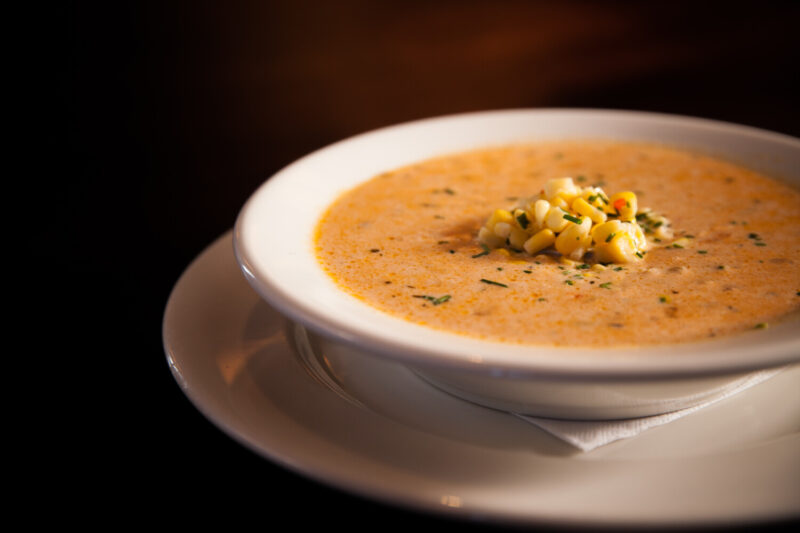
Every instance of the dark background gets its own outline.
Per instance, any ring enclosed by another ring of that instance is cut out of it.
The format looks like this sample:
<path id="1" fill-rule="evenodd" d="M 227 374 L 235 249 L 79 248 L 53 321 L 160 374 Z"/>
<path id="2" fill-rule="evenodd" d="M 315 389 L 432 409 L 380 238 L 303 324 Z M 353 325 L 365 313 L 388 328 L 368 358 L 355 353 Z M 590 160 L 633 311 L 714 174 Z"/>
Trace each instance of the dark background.
<path id="1" fill-rule="evenodd" d="M 82 402 L 80 417 L 88 426 L 66 428 L 85 453 L 83 477 L 100 467 L 87 499 L 114 511 L 115 523 L 190 525 L 195 518 L 281 530 L 308 526 L 361 528 L 432 526 L 471 532 L 475 526 L 365 501 L 296 476 L 236 444 L 197 412 L 171 377 L 161 345 L 161 317 L 171 287 L 193 258 L 230 227 L 248 195 L 273 173 L 304 154 L 349 136 L 402 121 L 457 112 L 517 107 L 594 107 L 660 111 L 731 121 L 799 136 L 798 93 L 800 2 L 420 1 L 342 1 L 274 2 L 70 2 L 50 8 L 40 31 L 52 37 L 33 71 L 45 79 L 35 95 L 50 121 L 38 134 L 47 150 L 29 163 L 39 175 L 30 180 L 30 194 L 44 195 L 46 216 L 36 217 L 26 248 L 34 276 L 59 272 L 54 324 L 44 336 L 79 355 L 63 371 L 93 376 L 67 394 Z"/>

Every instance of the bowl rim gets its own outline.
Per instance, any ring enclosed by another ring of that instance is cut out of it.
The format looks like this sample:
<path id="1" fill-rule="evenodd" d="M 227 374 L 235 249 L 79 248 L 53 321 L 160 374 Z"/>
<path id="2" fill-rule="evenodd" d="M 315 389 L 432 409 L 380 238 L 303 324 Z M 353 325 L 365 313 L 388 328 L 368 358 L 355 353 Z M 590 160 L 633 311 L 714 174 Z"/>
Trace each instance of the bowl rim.
<path id="1" fill-rule="evenodd" d="M 743 372 L 793 363 L 800 359 L 800 336 L 792 323 L 779 324 L 768 333 L 744 333 L 717 339 L 664 345 L 617 348 L 597 348 L 512 345 L 467 337 L 410 323 L 379 311 L 345 292 L 322 270 L 314 253 L 313 232 L 304 232 L 305 242 L 290 244 L 288 256 L 264 252 L 264 202 L 295 199 L 300 177 L 313 185 L 312 173 L 362 148 L 425 132 L 433 128 L 453 128 L 487 123 L 500 124 L 511 121 L 545 120 L 552 124 L 580 120 L 671 128 L 681 131 L 730 135 L 781 147 L 795 155 L 800 153 L 800 139 L 764 129 L 711 119 L 645 111 L 580 108 L 534 108 L 478 111 L 425 118 L 379 128 L 349 137 L 316 150 L 287 165 L 263 182 L 245 202 L 236 218 L 233 231 L 233 247 L 236 260 L 249 284 L 268 302 L 289 319 L 340 343 L 414 366 L 485 372 L 507 377 L 556 376 L 563 378 L 655 379 Z M 308 224 L 316 226 L 319 217 L 339 194 L 378 173 L 373 166 L 370 171 L 358 168 L 348 184 L 338 185 L 338 194 L 320 193 L 319 205 L 308 209 L 317 215 Z M 318 272 L 308 271 L 315 279 L 310 283 L 324 294 L 316 301 L 302 279 L 299 287 L 285 282 L 293 273 L 287 261 L 301 259 L 306 269 L 309 258 L 313 259 Z M 500 139 L 452 149 L 432 149 L 434 156 L 482 146 L 505 143 Z M 353 308 L 368 324 L 353 320 Z M 424 160 L 432 154 L 424 153 L 408 162 Z M 401 165 L 388 163 L 382 169 L 389 170 Z M 690 358 L 685 355 L 702 352 L 702 357 Z M 557 135 L 544 136 L 538 138 L 565 138 Z"/>

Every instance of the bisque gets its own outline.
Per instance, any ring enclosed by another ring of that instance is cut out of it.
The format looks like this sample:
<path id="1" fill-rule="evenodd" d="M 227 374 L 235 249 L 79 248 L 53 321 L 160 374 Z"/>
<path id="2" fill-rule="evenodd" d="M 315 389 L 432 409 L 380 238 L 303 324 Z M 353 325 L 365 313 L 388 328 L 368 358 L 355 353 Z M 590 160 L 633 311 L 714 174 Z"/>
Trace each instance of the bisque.
<path id="1" fill-rule="evenodd" d="M 661 145 L 586 140 L 507 145 L 442 156 L 383 173 L 345 193 L 326 212 L 317 226 L 316 251 L 321 265 L 343 290 L 385 312 L 408 321 L 469 336 L 511 343 L 565 346 L 651 345 L 699 340 L 737 333 L 796 318 L 800 305 L 800 191 L 776 179 L 710 156 Z M 555 254 L 528 255 L 504 249 L 484 250 L 475 236 L 493 209 L 515 204 L 518 198 L 535 194 L 548 179 L 568 176 L 583 185 L 596 184 L 610 191 L 635 191 L 641 208 L 651 208 L 670 219 L 675 239 L 652 243 L 643 260 L 623 265 L 607 265 L 603 271 L 589 268 L 591 261 L 569 264 Z"/>

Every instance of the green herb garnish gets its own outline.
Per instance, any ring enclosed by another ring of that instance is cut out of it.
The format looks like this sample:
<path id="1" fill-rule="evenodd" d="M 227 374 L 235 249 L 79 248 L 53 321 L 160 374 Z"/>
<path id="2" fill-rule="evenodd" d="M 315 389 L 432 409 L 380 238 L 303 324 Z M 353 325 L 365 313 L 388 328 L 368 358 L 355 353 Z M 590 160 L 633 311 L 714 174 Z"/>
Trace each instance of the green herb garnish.
<path id="1" fill-rule="evenodd" d="M 526 229 L 529 225 L 529 221 L 526 213 L 522 211 L 516 218 L 516 219 L 519 223 L 522 229 Z"/>
<path id="2" fill-rule="evenodd" d="M 484 244 L 480 244 L 483 249 L 483 251 L 477 254 L 470 256 L 473 258 L 477 258 L 482 256 L 487 255 L 490 253 L 490 249 Z"/>
<path id="3" fill-rule="evenodd" d="M 577 224 L 581 224 L 582 220 L 581 219 L 576 217 L 569 214 L 565 214 L 564 213 L 563 218 L 567 220 Z"/>
<path id="4" fill-rule="evenodd" d="M 438 297 L 427 295 L 413 295 L 414 299 L 415 298 L 423 299 L 429 301 L 436 306 L 446 302 L 452 297 L 448 294 Z"/>
<path id="5" fill-rule="evenodd" d="M 479 280 L 484 283 L 498 286 L 508 288 L 508 285 L 488 279 L 482 278 Z"/>

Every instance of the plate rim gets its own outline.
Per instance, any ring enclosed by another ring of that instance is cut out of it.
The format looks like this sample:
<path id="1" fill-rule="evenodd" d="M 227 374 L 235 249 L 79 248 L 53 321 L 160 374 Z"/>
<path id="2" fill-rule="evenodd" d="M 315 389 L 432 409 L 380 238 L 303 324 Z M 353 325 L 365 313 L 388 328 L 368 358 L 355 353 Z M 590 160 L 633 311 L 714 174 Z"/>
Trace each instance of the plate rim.
<path id="1" fill-rule="evenodd" d="M 198 388 L 186 380 L 172 360 L 182 358 L 181 354 L 176 357 L 176 348 L 169 340 L 176 333 L 168 329 L 175 302 L 186 291 L 184 283 L 188 274 L 201 263 L 226 250 L 230 251 L 230 232 L 217 239 L 192 262 L 181 276 L 170 294 L 164 313 L 163 329 L 164 348 L 170 368 L 181 389 L 200 412 L 230 437 L 252 451 L 298 474 L 364 498 L 412 510 L 427 512 L 437 516 L 450 516 L 462 519 L 477 519 L 488 524 L 556 525 L 560 526 L 603 525 L 664 525 L 663 518 L 645 519 L 641 517 L 620 516 L 610 513 L 603 516 L 562 516 L 517 509 L 513 512 L 488 506 L 482 508 L 477 505 L 470 508 L 456 509 L 444 508 L 439 501 L 423 497 L 418 493 L 398 490 L 377 490 L 383 485 L 365 482 L 365 477 L 342 476 L 341 469 L 331 468 L 317 469 L 326 462 L 317 457 L 298 457 L 285 449 L 278 449 L 269 443 L 265 444 L 243 433 L 236 423 L 223 419 L 209 406 L 209 402 L 218 401 L 202 394 Z M 790 519 L 796 516 L 797 508 L 777 516 L 771 512 L 764 516 L 718 516 L 690 517 L 677 520 L 674 525 L 718 525 Z M 763 446 L 778 446 L 788 439 L 792 442 L 800 442 L 800 433 L 794 433 L 767 443 Z M 332 401 L 345 401 L 329 391 Z M 361 416 L 371 416 L 368 411 L 358 409 Z M 390 425 L 398 425 L 389 419 Z"/>

